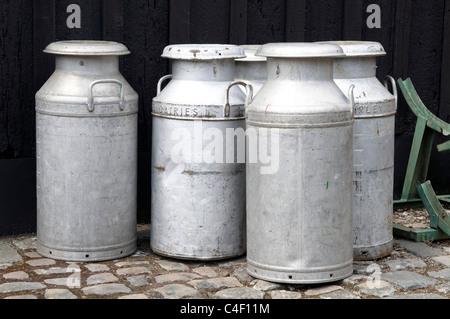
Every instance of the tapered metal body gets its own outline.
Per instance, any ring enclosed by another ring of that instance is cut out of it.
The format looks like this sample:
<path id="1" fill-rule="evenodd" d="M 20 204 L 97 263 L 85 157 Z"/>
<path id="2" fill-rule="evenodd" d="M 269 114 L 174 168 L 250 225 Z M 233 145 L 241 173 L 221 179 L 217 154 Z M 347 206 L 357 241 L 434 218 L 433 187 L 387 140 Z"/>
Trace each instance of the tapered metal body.
<path id="1" fill-rule="evenodd" d="M 55 259 L 86 262 L 115 259 L 132 254 L 136 249 L 137 144 L 137 126 L 138 96 L 119 72 L 119 55 L 130 54 L 123 45 L 111 42 L 91 41 L 65 41 L 50 44 L 44 52 L 56 55 L 56 70 L 36 95 L 37 151 L 37 250 L 39 254 Z"/>
<path id="2" fill-rule="evenodd" d="M 280 44 L 265 44 L 257 54 L 268 58 L 268 80 L 248 108 L 247 130 L 254 130 L 259 139 L 258 144 L 261 150 L 261 139 L 268 129 L 272 133 L 266 149 L 271 150 L 273 161 L 278 155 L 279 169 L 265 170 L 266 164 L 260 161 L 247 164 L 247 209 L 248 271 L 254 277 L 274 282 L 296 284 L 313 284 L 337 281 L 350 276 L 353 272 L 352 221 L 353 113 L 351 103 L 333 81 L 333 58 L 344 56 L 339 46 L 301 43 Z M 253 147 L 251 141 L 247 147 Z"/>
<path id="3" fill-rule="evenodd" d="M 244 52 L 236 46 L 228 45 L 173 45 L 166 47 L 162 56 L 172 60 L 172 75 L 162 78 L 158 86 L 158 94 L 153 101 L 152 165 L 151 248 L 155 253 L 173 258 L 193 260 L 220 260 L 243 255 L 246 249 L 245 240 L 245 105 L 245 94 L 236 86 L 230 87 L 234 80 L 235 66 L 235 58 L 244 58 Z M 234 133 L 240 134 L 244 139 L 235 143 Z M 162 82 L 171 79 L 164 90 L 160 90 Z M 227 104 L 227 91 L 229 99 Z"/>
<path id="4" fill-rule="evenodd" d="M 267 59 L 264 57 L 254 55 L 261 45 L 241 45 L 240 48 L 242 48 L 246 54 L 246 58 L 236 60 L 236 64 L 235 81 L 243 81 L 252 85 L 253 87 L 253 94 L 256 95 L 260 90 L 265 83 L 267 79 Z M 245 90 L 244 88 L 241 89 Z"/>
<path id="5" fill-rule="evenodd" d="M 381 43 L 367 42 L 343 41 L 345 42 L 330 42 L 340 46 L 346 54 L 347 58 L 335 60 L 334 69 L 334 80 L 344 93 L 350 84 L 355 84 L 354 168 L 353 176 L 354 200 L 354 259 L 359 260 L 372 260 L 388 256 L 393 250 L 393 219 L 395 136 L 395 118 L 397 106 L 397 100 L 376 77 L 377 63 L 377 57 L 386 55 Z M 394 87 L 394 91 L 396 91 L 395 81 L 391 81 Z"/>

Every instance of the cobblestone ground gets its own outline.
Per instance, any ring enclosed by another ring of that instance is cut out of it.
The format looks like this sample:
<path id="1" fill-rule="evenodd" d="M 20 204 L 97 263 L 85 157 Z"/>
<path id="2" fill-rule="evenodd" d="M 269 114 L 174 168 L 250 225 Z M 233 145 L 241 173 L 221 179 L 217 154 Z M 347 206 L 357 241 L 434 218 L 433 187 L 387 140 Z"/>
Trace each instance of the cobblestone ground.
<path id="1" fill-rule="evenodd" d="M 419 243 L 398 239 L 395 243 L 395 250 L 391 256 L 374 262 L 354 262 L 354 276 L 345 280 L 331 284 L 317 286 L 281 285 L 255 279 L 246 273 L 246 257 L 222 262 L 194 262 L 178 261 L 158 256 L 152 253 L 149 246 L 149 225 L 139 225 L 138 230 L 139 235 L 138 250 L 134 255 L 124 259 L 95 263 L 70 263 L 41 257 L 36 251 L 36 237 L 31 235 L 9 238 L 0 238 L 0 299 L 208 299 L 385 299 L 448 299 L 450 295 L 450 240 L 437 243 Z"/>

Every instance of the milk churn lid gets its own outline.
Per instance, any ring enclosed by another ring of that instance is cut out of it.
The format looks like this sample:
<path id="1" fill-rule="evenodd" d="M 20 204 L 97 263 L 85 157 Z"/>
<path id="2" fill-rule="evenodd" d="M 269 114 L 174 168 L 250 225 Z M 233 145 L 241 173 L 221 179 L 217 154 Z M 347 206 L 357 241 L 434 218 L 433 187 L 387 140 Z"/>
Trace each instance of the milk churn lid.
<path id="1" fill-rule="evenodd" d="M 108 41 L 77 40 L 70 40 L 66 41 L 60 41 L 52 43 L 47 46 L 44 51 L 46 53 L 61 55 L 100 56 L 105 55 L 125 55 L 130 54 L 130 51 L 122 44 L 114 42 Z"/>
<path id="2" fill-rule="evenodd" d="M 262 45 L 241 45 L 240 48 L 244 50 L 246 57 L 247 58 L 239 59 L 238 60 L 238 61 L 259 62 L 264 62 L 268 59 L 266 58 L 261 56 L 257 56 L 255 55 L 257 51 L 261 46 Z"/>
<path id="3" fill-rule="evenodd" d="M 342 48 L 347 57 L 355 57 L 359 56 L 364 57 L 364 56 L 368 57 L 373 56 L 382 56 L 387 55 L 383 47 L 380 43 L 376 42 L 364 41 L 329 41 L 327 42 L 319 42 L 322 43 L 328 43 L 338 45 Z"/>
<path id="4" fill-rule="evenodd" d="M 301 43 L 272 43 L 266 44 L 260 47 L 257 52 L 255 56 L 261 56 L 275 58 L 306 58 L 345 57 L 343 50 L 338 46 L 333 44 L 329 44 L 309 43 L 303 42 Z"/>
<path id="5" fill-rule="evenodd" d="M 177 60 L 206 60 L 227 59 L 231 59 L 246 58 L 244 50 L 235 45 L 211 44 L 183 44 L 181 45 L 170 45 L 165 48 L 161 57 L 165 58 Z"/>

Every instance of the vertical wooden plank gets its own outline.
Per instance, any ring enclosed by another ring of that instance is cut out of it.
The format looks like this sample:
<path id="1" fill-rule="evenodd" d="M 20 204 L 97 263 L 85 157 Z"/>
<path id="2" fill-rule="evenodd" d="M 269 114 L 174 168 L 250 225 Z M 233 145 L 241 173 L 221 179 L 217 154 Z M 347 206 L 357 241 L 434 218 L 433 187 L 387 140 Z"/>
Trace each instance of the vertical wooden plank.
<path id="1" fill-rule="evenodd" d="M 342 40 L 343 20 L 343 7 L 342 0 L 335 0 L 319 1 L 309 0 L 306 5 L 307 11 L 307 28 L 305 34 L 306 41 L 316 42 L 317 41 L 331 41 Z"/>
<path id="2" fill-rule="evenodd" d="M 286 30 L 285 32 L 286 42 L 305 42 L 305 35 L 306 13 L 306 0 L 286 0 Z"/>
<path id="3" fill-rule="evenodd" d="M 55 8 L 55 0 L 33 0 L 33 18 L 34 40 L 34 86 L 36 93 L 54 71 L 54 57 L 43 52 L 46 46 L 56 40 Z"/>
<path id="4" fill-rule="evenodd" d="M 247 0 L 231 0 L 230 13 L 230 44 L 242 45 L 247 43 L 247 26 L 248 22 L 247 15 Z"/>
<path id="5" fill-rule="evenodd" d="M 32 26 L 33 12 L 29 2 L 25 0 L 1 1 L 0 6 L 0 74 L 0 159 L 15 159 L 33 156 L 34 144 L 34 127 L 33 60 L 33 33 Z"/>
<path id="6" fill-rule="evenodd" d="M 285 21 L 286 13 L 286 5 L 285 1 L 271 1 L 253 0 L 248 2 L 248 38 L 247 40 L 249 44 L 263 44 L 269 42 L 283 42 L 285 38 L 286 25 Z"/>
<path id="7" fill-rule="evenodd" d="M 6 3 L 0 2 L 0 24 L 2 32 L 0 32 L 0 53 L 2 58 L 0 60 L 0 108 L 0 159 L 5 159 L 13 157 L 13 151 L 10 146 L 9 127 L 9 122 L 10 102 L 9 100 L 10 82 L 15 79 L 9 74 L 12 64 L 10 56 L 13 46 L 9 39 L 14 38 L 15 34 L 14 35 L 15 30 L 10 27 L 11 20 L 16 18 L 11 11 L 11 7 Z"/>
<path id="8" fill-rule="evenodd" d="M 229 18 L 231 1 L 229 0 L 191 0 L 191 33 L 190 35 L 192 43 L 220 43 L 225 44 L 229 41 L 230 35 L 230 16 Z"/>
<path id="9" fill-rule="evenodd" d="M 33 43 L 33 2 L 29 0 L 17 0 L 13 1 L 0 1 L 0 125 L 0 236 L 11 235 L 35 231 L 36 226 L 36 174 L 34 144 L 35 146 L 35 126 L 33 56 L 34 52 Z"/>
<path id="10" fill-rule="evenodd" d="M 121 43 L 123 42 L 123 29 L 124 25 L 123 8 L 124 5 L 123 0 L 102 0 L 102 40 L 113 41 Z"/>
<path id="11" fill-rule="evenodd" d="M 405 79 L 410 76 L 408 72 L 409 68 L 409 58 L 410 38 L 412 7 L 412 0 L 398 0 L 396 4 L 394 39 L 394 49 L 393 72 L 393 77 L 397 79 L 401 78 Z M 406 120 L 409 108 L 404 99 L 400 98 L 399 101 L 396 125 L 396 133 L 399 135 L 403 134 L 407 128 Z"/>
<path id="12" fill-rule="evenodd" d="M 343 11 L 343 40 L 361 40 L 362 38 L 363 16 L 363 12 L 365 12 L 365 8 L 363 8 L 363 0 L 344 0 L 343 5 L 344 6 Z"/>
<path id="13" fill-rule="evenodd" d="M 7 59 L 3 58 L 0 61 L 0 94 L 1 92 L 0 99 L 0 159 L 7 158 L 8 143 L 7 126 L 7 105 L 5 93 L 6 89 L 7 73 L 6 75 Z M 1 30 L 3 30 L 0 34 L 0 52 L 1 56 L 5 58 L 7 54 L 6 50 L 7 46 L 6 47 L 7 25 L 6 27 L 7 15 L 6 4 L 0 3 L 0 24 Z"/>
<path id="14" fill-rule="evenodd" d="M 124 9 L 123 11 L 124 4 L 123 0 L 102 0 L 101 6 L 102 8 L 102 39 L 108 41 L 114 41 L 119 43 L 123 43 L 124 37 L 123 32 L 124 34 Z M 120 59 L 120 70 L 123 71 L 123 59 Z"/>
<path id="15" fill-rule="evenodd" d="M 432 113 L 438 115 L 439 105 L 439 90 L 441 82 L 441 76 L 440 72 L 442 64 L 443 38 L 443 33 L 444 9 L 445 11 L 444 1 L 440 0 L 430 0 L 426 1 L 413 1 L 411 25 L 411 33 L 412 40 L 410 43 L 409 66 L 408 72 L 414 83 L 423 101 Z M 428 18 L 433 16 L 433 19 Z"/>
<path id="16" fill-rule="evenodd" d="M 440 117 L 445 121 L 450 123 L 450 0 L 445 0 L 444 17 L 443 41 L 442 62 L 441 71 L 440 94 Z"/>
<path id="17" fill-rule="evenodd" d="M 170 0 L 170 11 L 169 34 L 169 40 L 170 44 L 186 44 L 191 42 L 191 34 L 190 30 L 191 26 L 191 0 Z"/>
<path id="18" fill-rule="evenodd" d="M 17 126 L 20 130 L 20 143 L 21 147 L 20 156 L 23 158 L 35 158 L 35 112 L 34 101 L 35 97 L 34 90 L 34 69 L 33 56 L 34 52 L 33 43 L 33 24 L 29 21 L 33 19 L 33 9 L 29 0 L 20 0 L 20 9 L 21 19 L 19 23 L 20 27 L 20 31 L 19 35 L 21 47 L 19 53 L 20 61 L 19 68 L 19 73 L 21 80 L 21 84 L 17 87 L 20 106 L 18 110 L 17 122 L 21 124 Z"/>
<path id="19" fill-rule="evenodd" d="M 399 77 L 406 78 L 408 75 L 409 58 L 410 38 L 412 7 L 412 0 L 404 0 L 400 1 L 396 1 L 395 31 L 394 50 L 394 63 L 393 70 L 394 76 Z"/>

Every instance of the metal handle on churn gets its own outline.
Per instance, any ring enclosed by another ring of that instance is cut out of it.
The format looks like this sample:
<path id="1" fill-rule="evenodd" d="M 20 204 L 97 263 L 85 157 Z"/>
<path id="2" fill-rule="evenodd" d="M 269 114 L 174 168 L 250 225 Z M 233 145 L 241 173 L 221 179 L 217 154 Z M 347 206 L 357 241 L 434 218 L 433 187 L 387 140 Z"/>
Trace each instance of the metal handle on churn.
<path id="1" fill-rule="evenodd" d="M 396 110 L 398 106 L 398 92 L 395 79 L 391 76 L 387 75 L 385 79 L 385 86 L 387 90 L 389 90 L 388 85 L 388 81 L 390 81 L 393 89 L 393 94 L 395 98 Z"/>
<path id="2" fill-rule="evenodd" d="M 125 107 L 125 100 L 124 89 L 123 91 L 124 86 L 122 82 L 118 80 L 114 79 L 107 79 L 103 80 L 98 80 L 91 83 L 89 88 L 88 103 L 88 108 L 89 112 L 93 112 L 95 108 L 94 98 L 93 93 L 93 87 L 99 84 L 118 84 L 120 87 L 120 96 L 119 107 L 121 111 L 123 111 Z"/>
<path id="3" fill-rule="evenodd" d="M 229 119 L 231 111 L 230 100 L 230 90 L 233 86 L 240 85 L 244 86 L 245 87 L 247 92 L 246 96 L 245 107 L 246 112 L 247 112 L 247 108 L 249 104 L 253 101 L 253 86 L 250 84 L 245 82 L 239 81 L 231 83 L 227 88 L 226 95 L 227 99 L 226 104 L 224 108 L 224 117 Z"/>
<path id="4" fill-rule="evenodd" d="M 171 75 L 167 75 L 163 77 L 158 81 L 157 88 L 157 94 L 158 96 L 161 92 L 161 88 L 163 83 L 164 82 L 169 79 L 172 79 L 173 76 Z"/>

